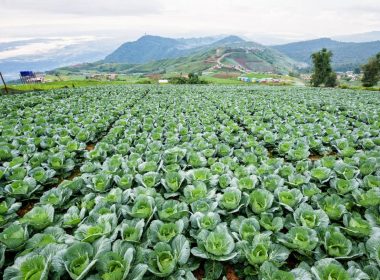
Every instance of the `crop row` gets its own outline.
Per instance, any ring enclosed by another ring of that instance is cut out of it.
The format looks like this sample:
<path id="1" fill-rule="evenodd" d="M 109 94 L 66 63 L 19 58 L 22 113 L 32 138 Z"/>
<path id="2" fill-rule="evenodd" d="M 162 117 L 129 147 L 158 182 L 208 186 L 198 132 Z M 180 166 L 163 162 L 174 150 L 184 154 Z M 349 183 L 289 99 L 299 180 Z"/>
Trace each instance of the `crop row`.
<path id="1" fill-rule="evenodd" d="M 4 121 L 1 135 L 5 148 L 26 135 L 22 129 L 12 133 L 15 123 L 24 123 L 32 128 L 27 137 L 36 140 L 36 121 L 43 107 L 46 129 L 69 132 L 54 138 L 54 147 L 45 149 L 54 155 L 62 148 L 61 140 L 67 135 L 82 146 L 79 155 L 71 153 L 66 157 L 81 168 L 76 176 L 68 177 L 56 187 L 44 189 L 33 208 L 21 218 L 16 216 L 18 199 L 27 198 L 13 195 L 9 186 L 22 179 L 11 177 L 9 156 L 4 162 L 3 193 L 8 197 L 2 202 L 3 231 L 0 235 L 4 279 L 196 279 L 218 279 L 226 274 L 226 267 L 230 264 L 241 279 L 294 279 L 311 280 L 380 279 L 380 99 L 369 94 L 329 90 L 270 88 L 198 87 L 167 87 L 158 89 L 153 87 L 110 87 L 103 90 L 73 91 L 63 98 L 51 101 L 62 106 L 62 113 L 48 109 L 49 103 L 22 108 L 11 125 Z M 81 141 L 68 128 L 72 121 L 90 136 L 93 123 L 102 123 L 90 137 Z M 28 171 L 33 151 L 20 166 Z M 94 143 L 94 149 L 84 149 L 87 143 Z M 59 121 L 63 115 L 68 116 L 63 123 Z M 55 169 L 47 163 L 43 168 Z M 11 153 L 19 146 L 12 146 Z"/>

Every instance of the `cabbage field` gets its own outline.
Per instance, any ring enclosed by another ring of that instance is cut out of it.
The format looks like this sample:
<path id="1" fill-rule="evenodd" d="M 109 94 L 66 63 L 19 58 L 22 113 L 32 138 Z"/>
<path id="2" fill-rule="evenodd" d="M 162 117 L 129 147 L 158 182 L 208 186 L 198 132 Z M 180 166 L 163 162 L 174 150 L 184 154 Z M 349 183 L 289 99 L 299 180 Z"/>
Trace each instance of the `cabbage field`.
<path id="1" fill-rule="evenodd" d="M 7 280 L 83 279 L 92 280 L 186 279 L 311 280 L 380 280 L 380 93 L 288 87 L 158 86 L 106 86 L 4 96 L 0 101 L 0 278 Z"/>

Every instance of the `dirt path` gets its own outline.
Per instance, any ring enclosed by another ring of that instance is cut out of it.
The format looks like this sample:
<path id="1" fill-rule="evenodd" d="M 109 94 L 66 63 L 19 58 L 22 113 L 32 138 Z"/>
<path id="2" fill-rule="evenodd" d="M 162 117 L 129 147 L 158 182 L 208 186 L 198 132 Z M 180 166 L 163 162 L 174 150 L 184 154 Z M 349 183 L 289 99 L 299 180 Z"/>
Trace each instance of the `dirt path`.
<path id="1" fill-rule="evenodd" d="M 230 53 L 226 53 L 221 56 L 217 58 L 216 63 L 217 64 L 209 69 L 209 70 L 213 70 L 214 67 L 217 66 L 221 68 L 226 68 L 235 70 L 239 71 L 243 73 L 247 73 L 250 72 L 249 69 L 248 69 L 244 67 L 239 64 L 239 66 L 228 65 L 223 63 L 222 60 L 227 57 L 234 53 L 232 52 L 228 52 Z"/>

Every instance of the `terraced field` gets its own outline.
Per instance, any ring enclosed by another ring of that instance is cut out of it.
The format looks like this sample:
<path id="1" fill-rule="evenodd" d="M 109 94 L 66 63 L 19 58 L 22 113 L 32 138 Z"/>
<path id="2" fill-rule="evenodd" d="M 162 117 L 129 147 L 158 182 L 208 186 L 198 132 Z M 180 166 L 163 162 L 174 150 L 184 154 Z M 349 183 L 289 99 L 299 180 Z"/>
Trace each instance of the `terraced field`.
<path id="1" fill-rule="evenodd" d="M 86 279 L 90 280 L 105 279 L 258 279 L 335 280 L 380 279 L 380 95 L 372 92 L 272 87 L 172 86 L 106 86 L 25 94 L 2 97 L 0 104 L 0 263 L 3 279 Z"/>

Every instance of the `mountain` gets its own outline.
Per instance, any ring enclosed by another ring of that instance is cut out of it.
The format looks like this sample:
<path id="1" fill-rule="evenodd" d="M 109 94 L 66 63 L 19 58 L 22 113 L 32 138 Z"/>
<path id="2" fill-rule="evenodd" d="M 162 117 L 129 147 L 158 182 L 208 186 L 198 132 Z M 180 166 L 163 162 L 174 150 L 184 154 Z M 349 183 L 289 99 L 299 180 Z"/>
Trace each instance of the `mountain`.
<path id="1" fill-rule="evenodd" d="M 333 39 L 324 38 L 315 40 L 265 47 L 260 44 L 246 41 L 239 37 L 222 35 L 196 38 L 181 38 L 175 39 L 156 36 L 144 36 L 134 42 L 123 43 L 123 36 L 110 38 L 89 36 L 55 37 L 26 39 L 17 39 L 6 41 L 4 38 L 0 39 L 0 70 L 7 80 L 16 79 L 20 70 L 44 71 L 72 65 L 79 65 L 70 69 L 77 71 L 85 67 L 96 68 L 100 65 L 110 70 L 116 69 L 133 72 L 141 70 L 147 71 L 157 69 L 162 69 L 159 64 L 163 63 L 167 69 L 201 69 L 220 65 L 215 59 L 221 53 L 226 55 L 219 62 L 226 62 L 225 65 L 245 68 L 254 71 L 278 71 L 283 72 L 310 64 L 309 55 L 325 46 L 334 52 L 334 67 L 338 70 L 345 70 L 352 69 L 366 62 L 368 58 L 380 51 L 380 45 L 378 41 L 366 42 L 380 39 L 380 30 L 367 33 L 357 34 L 333 37 Z M 232 53 L 228 48 L 233 48 L 240 44 Z M 221 48 L 217 53 L 217 48 L 226 47 L 225 51 Z"/>
<path id="2" fill-rule="evenodd" d="M 380 31 L 373 31 L 371 32 L 361 33 L 346 35 L 335 36 L 331 38 L 334 40 L 342 42 L 354 42 L 359 43 L 376 41 L 380 41 Z"/>
<path id="3" fill-rule="evenodd" d="M 128 42 L 123 44 L 113 52 L 104 59 L 105 62 L 114 63 L 128 63 L 139 64 L 149 62 L 149 61 L 175 57 L 182 55 L 187 51 L 180 46 L 184 46 L 178 40 L 156 36 L 147 35 L 142 37 L 136 41 L 132 42 Z"/>
<path id="4" fill-rule="evenodd" d="M 311 64 L 311 54 L 324 48 L 330 49 L 333 53 L 333 66 L 335 70 L 340 71 L 351 70 L 367 62 L 369 58 L 380 52 L 380 41 L 360 43 L 341 42 L 327 38 L 322 38 L 320 39 L 312 40 L 293 43 L 282 45 L 273 46 L 271 47 L 295 60 Z"/>
<path id="5" fill-rule="evenodd" d="M 168 38 L 157 36 L 146 35 L 137 40 L 138 41 L 124 43 L 112 53 L 105 58 L 103 62 L 110 63 L 121 63 L 142 64 L 159 60 L 187 56 L 200 50 L 201 48 L 215 44 L 220 45 L 239 42 L 244 42 L 244 40 L 236 36 L 230 36 L 219 38 L 208 37 L 204 38 L 176 39 Z"/>
<path id="6" fill-rule="evenodd" d="M 133 73 L 166 72 L 180 72 L 184 73 L 209 71 L 216 72 L 237 72 L 241 73 L 254 72 L 269 72 L 286 74 L 302 65 L 285 56 L 277 51 L 252 42 L 241 42 L 229 43 L 225 42 L 219 45 L 215 43 L 205 49 L 203 49 L 188 56 L 171 59 L 162 60 L 135 66 L 128 71 Z"/>
<path id="7" fill-rule="evenodd" d="M 229 36 L 212 40 L 192 39 L 173 39 L 154 36 L 144 36 L 136 41 L 126 43 L 121 46 L 104 60 L 94 63 L 79 65 L 72 67 L 65 67 L 58 70 L 69 72 L 114 72 L 130 74 L 135 73 L 158 73 L 171 72 L 184 73 L 205 71 L 222 72 L 233 72 L 244 73 L 253 71 L 258 72 L 288 73 L 299 67 L 304 67 L 305 65 L 295 61 L 277 51 L 254 42 L 248 42 L 237 36 Z M 208 44 L 204 43 L 208 40 Z"/>
<path id="8" fill-rule="evenodd" d="M 225 37 L 213 43 L 213 45 L 222 45 L 229 44 L 242 43 L 246 42 L 246 41 L 239 37 L 234 35 L 230 35 L 230 36 Z"/>
<path id="9" fill-rule="evenodd" d="M 198 37 L 194 38 L 183 38 L 175 39 L 178 41 L 183 45 L 187 47 L 187 48 L 191 48 L 209 45 L 214 43 L 226 37 L 227 36 L 219 35 L 217 36 Z"/>
<path id="10" fill-rule="evenodd" d="M 116 40 L 111 42 L 105 38 L 79 37 L 63 37 L 61 38 L 46 38 L 24 39 L 11 40 L 7 42 L 0 42 L 0 70 L 3 74 L 6 80 L 13 80 L 18 78 L 19 71 L 25 70 L 40 71 L 44 71 L 68 65 L 86 62 L 97 61 L 105 57 L 109 53 L 120 43 Z"/>

